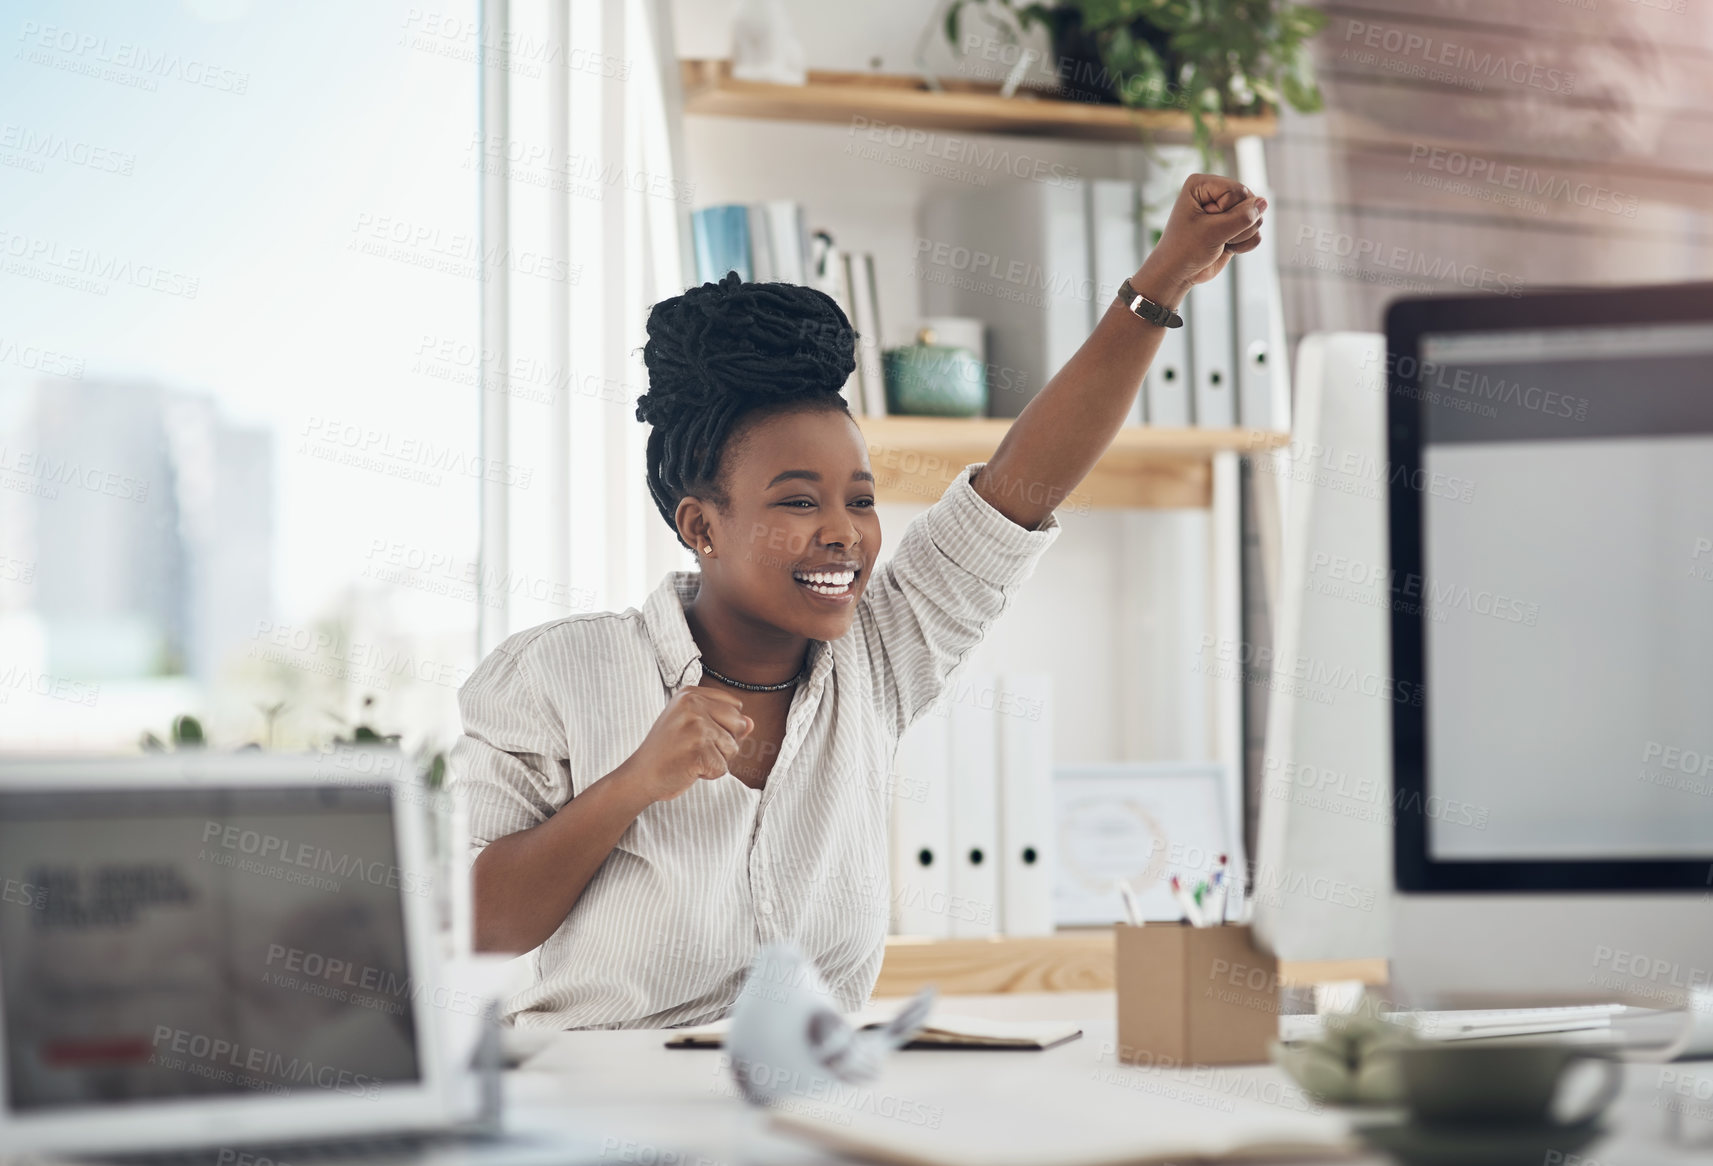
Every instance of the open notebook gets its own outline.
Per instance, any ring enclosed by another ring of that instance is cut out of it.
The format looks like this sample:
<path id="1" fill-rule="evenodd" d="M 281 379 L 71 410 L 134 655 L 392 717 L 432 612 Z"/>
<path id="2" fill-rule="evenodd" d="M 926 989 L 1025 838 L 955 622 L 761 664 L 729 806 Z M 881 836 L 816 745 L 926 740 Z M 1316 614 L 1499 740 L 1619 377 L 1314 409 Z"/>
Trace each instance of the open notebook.
<path id="1" fill-rule="evenodd" d="M 945 1014 L 936 1010 L 916 1037 L 903 1047 L 908 1048 L 1045 1050 L 1078 1038 L 1083 1034 L 1078 1024 L 1059 1021 L 1006 1021 Z M 731 1021 L 723 1020 L 711 1024 L 674 1030 L 665 1045 L 669 1048 L 717 1048 L 722 1046 Z M 884 1026 L 896 1011 L 895 1007 L 890 1009 L 868 1008 L 846 1017 L 857 1028 Z"/>

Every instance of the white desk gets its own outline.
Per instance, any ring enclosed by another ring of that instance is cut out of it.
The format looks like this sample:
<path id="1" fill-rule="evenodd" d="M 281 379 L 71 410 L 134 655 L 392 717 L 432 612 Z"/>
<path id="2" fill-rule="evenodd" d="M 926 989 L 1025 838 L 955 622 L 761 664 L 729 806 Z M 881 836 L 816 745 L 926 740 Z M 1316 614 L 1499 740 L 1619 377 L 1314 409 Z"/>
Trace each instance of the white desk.
<path id="1" fill-rule="evenodd" d="M 737 1099 L 721 1051 L 666 1050 L 661 1031 L 556 1033 L 547 1047 L 507 1074 L 507 1102 L 529 1121 L 573 1122 L 601 1136 L 607 1161 L 685 1166 L 736 1166 L 740 1163 L 799 1164 L 849 1161 L 768 1128 L 767 1116 Z M 901 1097 L 931 1090 L 943 1092 L 949 1080 L 974 1097 L 1001 1081 L 1014 1084 L 1019 1075 L 1059 1086 L 1073 1081 L 1110 1095 L 1115 1105 L 1141 1093 L 1179 1098 L 1204 1108 L 1210 1121 L 1218 1121 L 1222 1096 L 1245 1096 L 1291 1107 L 1305 1104 L 1300 1091 L 1274 1066 L 1171 1072 L 1122 1066 L 1108 1051 L 1115 1040 L 1115 1004 L 1112 992 L 946 998 L 947 1011 L 1007 1018 L 1062 1018 L 1079 1020 L 1086 1031 L 1081 1039 L 1045 1052 L 908 1051 L 895 1054 L 878 1085 Z M 1672 1145 L 1666 1142 L 1668 1083 L 1662 1087 L 1661 1069 L 1703 1074 L 1713 1082 L 1713 1062 L 1703 1066 L 1629 1066 L 1625 1091 L 1607 1119 L 1619 1132 L 1555 1166 L 1650 1166 L 1657 1163 L 1707 1163 L 1713 1152 L 1713 1102 L 1701 1102 L 1701 1113 L 1683 1124 L 1699 1144 Z"/>

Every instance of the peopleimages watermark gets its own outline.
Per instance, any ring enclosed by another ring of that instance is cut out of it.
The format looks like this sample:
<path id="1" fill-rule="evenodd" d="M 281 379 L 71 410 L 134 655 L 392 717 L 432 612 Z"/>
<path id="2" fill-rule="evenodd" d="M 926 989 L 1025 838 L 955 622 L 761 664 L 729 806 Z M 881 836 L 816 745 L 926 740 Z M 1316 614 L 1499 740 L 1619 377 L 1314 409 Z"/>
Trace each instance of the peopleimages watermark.
<path id="1" fill-rule="evenodd" d="M 81 380 L 85 369 L 85 358 L 58 352 L 52 349 L 19 341 L 0 335 L 0 364 L 8 364 L 28 372 L 34 372 L 74 380 Z"/>
<path id="2" fill-rule="evenodd" d="M 1255 461 L 1256 470 L 1326 489 L 1378 500 L 1384 487 L 1407 488 L 1423 494 L 1465 504 L 1472 504 L 1476 482 L 1458 475 L 1394 465 L 1366 450 L 1344 449 L 1334 445 L 1310 442 L 1294 437 L 1283 447 L 1262 446 L 1258 441 L 1251 447 L 1260 452 L 1273 452 L 1280 455 Z"/>
<path id="3" fill-rule="evenodd" d="M 395 540 L 372 538 L 362 576 L 382 583 L 494 608 L 503 607 L 509 598 L 525 597 L 558 609 L 574 612 L 593 611 L 596 599 L 594 590 L 570 586 L 567 582 L 514 571 L 497 572 L 472 559 Z"/>
<path id="4" fill-rule="evenodd" d="M 1639 208 L 1639 197 L 1586 182 L 1573 182 L 1562 174 L 1544 173 L 1537 168 L 1501 162 L 1480 155 L 1426 143 L 1412 143 L 1410 158 L 1412 180 L 1420 184 L 1426 171 L 1471 184 L 1469 191 L 1451 190 L 1456 193 L 1497 189 L 1524 198 L 1562 202 L 1627 218 L 1636 218 Z"/>
<path id="5" fill-rule="evenodd" d="M 117 284 L 191 300 L 197 299 L 200 279 L 157 264 L 152 264 L 82 246 L 62 245 L 59 241 L 0 229 L 0 272 L 104 297 Z"/>
<path id="6" fill-rule="evenodd" d="M 298 1056 L 292 1056 L 171 1026 L 155 1025 L 149 1064 L 261 1092 L 288 1093 L 293 1085 L 310 1085 L 322 1090 L 371 1099 L 378 1096 L 382 1079 Z"/>
<path id="7" fill-rule="evenodd" d="M 1380 269 L 1423 278 L 1443 284 L 1452 283 L 1470 290 L 1487 291 L 1514 298 L 1522 297 L 1524 282 L 1522 278 L 1477 264 L 1440 256 L 1431 256 L 1417 249 L 1303 223 L 1298 229 L 1295 242 L 1298 249 L 1297 265 L 1314 266 L 1301 260 L 1301 248 L 1309 243 L 1316 252 L 1334 257 L 1352 259 L 1355 271 Z"/>
<path id="8" fill-rule="evenodd" d="M 9 904 L 25 906 L 37 910 L 43 910 L 48 904 L 48 888 L 26 881 L 7 878 L 0 885 L 0 904 Z"/>
<path id="9" fill-rule="evenodd" d="M 564 393 L 631 407 L 646 389 L 611 377 L 566 367 L 559 368 L 526 354 L 503 356 L 461 338 L 425 333 L 419 338 L 410 371 L 437 380 L 467 387 L 476 387 L 539 404 L 552 404 Z"/>
<path id="10" fill-rule="evenodd" d="M 516 489 L 529 489 L 534 468 L 484 457 L 450 445 L 440 445 L 431 440 L 312 414 L 301 429 L 298 453 L 334 463 L 436 486 L 442 484 L 441 473 L 505 484 Z"/>
<path id="11" fill-rule="evenodd" d="M 1638 781 L 1665 788 L 1704 796 L 1713 795 L 1713 747 L 1703 751 L 1657 741 L 1648 741 L 1642 747 L 1642 767 L 1635 776 Z"/>
<path id="12" fill-rule="evenodd" d="M 479 18 L 411 7 L 402 22 L 405 32 L 399 42 L 413 49 L 454 60 L 496 67 L 504 65 L 509 71 L 532 78 L 542 76 L 544 66 L 618 80 L 628 80 L 631 66 L 627 60 L 554 41 L 525 30 L 508 29 L 501 35 Z"/>
<path id="13" fill-rule="evenodd" d="M 152 92 L 158 90 L 160 81 L 169 80 L 233 95 L 245 95 L 251 75 L 177 52 L 157 49 L 137 43 L 25 19 L 18 38 L 24 46 L 15 56 L 20 60 Z"/>
<path id="14" fill-rule="evenodd" d="M 421 896 L 432 894 L 432 876 L 376 859 L 337 852 L 311 842 L 298 841 L 231 823 L 209 820 L 204 823 L 199 860 L 265 874 L 335 892 L 341 884 L 333 880 L 354 878 L 367 884 Z M 258 864 L 278 864 L 266 866 L 244 865 L 242 859 L 251 859 Z"/>
<path id="15" fill-rule="evenodd" d="M 11 582 L 26 586 L 30 585 L 34 582 L 36 567 L 35 561 L 19 559 L 0 554 L 0 583 Z"/>
<path id="16" fill-rule="evenodd" d="M 136 158 L 133 154 L 68 136 L 7 121 L 0 124 L 0 164 L 37 173 L 44 173 L 48 162 L 59 162 L 96 171 L 128 177 L 134 173 Z"/>
<path id="17" fill-rule="evenodd" d="M 1071 185 L 1080 179 L 1079 171 L 1058 161 L 1029 153 L 1011 141 L 997 143 L 976 138 L 951 136 L 938 131 L 905 126 L 859 115 L 852 117 L 843 153 L 858 158 L 979 186 L 988 186 L 995 175 L 1057 186 Z"/>
<path id="18" fill-rule="evenodd" d="M 1338 59 L 1373 64 L 1413 76 L 1480 90 L 1488 80 L 1500 80 L 1562 96 L 1575 93 L 1577 74 L 1490 50 L 1483 51 L 1424 33 L 1347 18 L 1344 42 L 1346 47 Z M 1359 54 L 1352 51 L 1358 47 L 1387 54 L 1398 64 L 1409 66 L 1401 69 L 1373 53 Z"/>
<path id="19" fill-rule="evenodd" d="M 395 1015 L 407 1013 L 411 1001 L 460 1015 L 479 1016 L 483 1012 L 484 998 L 478 994 L 446 985 L 432 986 L 392 969 L 382 969 L 296 947 L 270 943 L 265 957 L 262 984 Z"/>
<path id="20" fill-rule="evenodd" d="M 708 1157 L 696 1151 L 687 1151 L 610 1135 L 603 1137 L 600 1156 L 603 1161 L 611 1160 L 647 1166 L 732 1166 L 727 1161 Z"/>
<path id="21" fill-rule="evenodd" d="M 1418 359 L 1410 355 L 1388 352 L 1383 359 L 1385 376 L 1381 376 L 1374 350 L 1363 353 L 1362 370 L 1374 374 L 1369 382 L 1376 391 L 1386 392 L 1390 383 L 1402 385 L 1407 396 L 1434 405 L 1445 405 L 1486 417 L 1498 417 L 1497 404 L 1581 422 L 1587 419 L 1589 399 L 1474 370 L 1460 365 Z"/>
<path id="22" fill-rule="evenodd" d="M 1688 576 L 1707 581 L 1713 581 L 1713 536 L 1699 536 L 1694 539 Z"/>
<path id="23" fill-rule="evenodd" d="M 491 274 L 502 271 L 575 286 L 580 283 L 582 264 L 535 249 L 496 244 L 483 246 L 476 233 L 453 231 L 392 216 L 359 211 L 346 249 L 370 257 L 390 260 L 437 273 L 485 281 Z"/>
<path id="24" fill-rule="evenodd" d="M 504 176 L 509 180 L 599 201 L 608 190 L 619 190 L 688 205 L 693 202 L 695 185 L 669 176 L 631 168 L 618 161 L 603 161 L 587 154 L 565 154 L 547 145 L 473 130 L 470 147 L 475 156 L 464 163 L 462 169 Z"/>
<path id="25" fill-rule="evenodd" d="M 1423 690 L 1421 686 L 1345 664 L 1338 664 L 1300 654 L 1289 660 L 1277 659 L 1272 648 L 1204 633 L 1196 650 L 1197 660 L 1191 671 L 1207 671 L 1229 680 L 1240 667 L 1248 680 L 1251 672 L 1258 674 L 1251 682 L 1260 684 L 1267 678 L 1280 678 L 1296 682 L 1304 687 L 1291 693 L 1328 704 L 1334 703 L 1333 693 L 1358 694 L 1389 702 L 1420 707 L 1423 703 Z"/>
<path id="26" fill-rule="evenodd" d="M 356 685 L 389 690 L 393 678 L 400 677 L 448 688 L 458 688 L 469 678 L 470 666 L 418 656 L 408 649 L 350 639 L 341 632 L 324 627 L 316 628 L 259 620 L 252 638 L 249 657 L 347 681 Z"/>
<path id="27" fill-rule="evenodd" d="M 1596 946 L 1593 957 L 1593 969 L 1586 980 L 1589 985 L 1635 997 L 1676 1002 L 1688 994 L 1700 995 L 1713 986 L 1713 973 L 1705 968 L 1687 967 L 1674 960 L 1602 944 Z"/>
<path id="28" fill-rule="evenodd" d="M 1045 307 L 1050 300 L 1075 299 L 1087 303 L 1096 295 L 1091 277 L 1050 270 L 1036 263 L 1008 258 L 976 248 L 918 237 L 915 242 L 914 262 L 909 273 L 926 283 L 942 284 L 1036 307 Z"/>
<path id="29" fill-rule="evenodd" d="M 1419 815 L 1431 820 L 1482 830 L 1489 824 L 1489 808 L 1437 795 L 1424 796 L 1418 791 L 1392 790 L 1390 781 L 1372 776 L 1356 777 L 1342 770 L 1267 756 L 1263 760 L 1263 782 L 1268 796 L 1340 816 L 1389 824 L 1395 814 Z"/>
<path id="30" fill-rule="evenodd" d="M 1540 605 L 1485 588 L 1473 588 L 1465 584 L 1427 580 L 1413 572 L 1399 573 L 1396 569 L 1322 551 L 1311 553 L 1308 587 L 1317 593 L 1369 605 L 1388 607 L 1407 614 L 1421 614 L 1436 622 L 1444 622 L 1449 611 L 1459 611 L 1532 627 L 1538 623 Z"/>
<path id="31" fill-rule="evenodd" d="M 42 672 L 14 661 L 0 667 L 0 703 L 8 703 L 13 693 L 28 693 L 39 697 L 92 707 L 97 703 L 101 690 L 100 684 Z"/>

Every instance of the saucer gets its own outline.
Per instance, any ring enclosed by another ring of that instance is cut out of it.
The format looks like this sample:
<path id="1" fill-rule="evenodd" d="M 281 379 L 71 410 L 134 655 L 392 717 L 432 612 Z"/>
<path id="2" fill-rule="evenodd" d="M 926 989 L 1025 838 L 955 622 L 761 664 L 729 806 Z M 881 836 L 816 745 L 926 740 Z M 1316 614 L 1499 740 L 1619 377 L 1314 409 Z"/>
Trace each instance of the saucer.
<path id="1" fill-rule="evenodd" d="M 1407 1166 L 1539 1166 L 1543 1161 L 1566 1160 L 1609 1132 L 1595 1120 L 1573 1125 L 1478 1125 L 1420 1124 L 1406 1121 L 1399 1123 L 1357 1124 L 1353 1131 L 1367 1144 Z M 1561 1155 L 1556 1159 L 1547 1158 L 1549 1151 Z"/>

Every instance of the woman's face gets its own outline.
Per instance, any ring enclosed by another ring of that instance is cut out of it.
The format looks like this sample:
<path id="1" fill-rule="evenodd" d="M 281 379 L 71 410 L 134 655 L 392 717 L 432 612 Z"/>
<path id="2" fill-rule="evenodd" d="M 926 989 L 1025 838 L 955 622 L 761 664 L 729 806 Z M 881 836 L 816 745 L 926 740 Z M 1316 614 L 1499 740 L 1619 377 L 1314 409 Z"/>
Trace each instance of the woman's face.
<path id="1" fill-rule="evenodd" d="M 874 482 L 863 437 L 854 422 L 840 409 L 819 409 L 767 414 L 743 426 L 726 448 L 722 459 L 728 511 L 705 507 L 714 553 L 712 562 L 697 549 L 705 579 L 725 601 L 754 620 L 816 640 L 834 640 L 847 633 L 883 538 L 874 505 Z"/>

